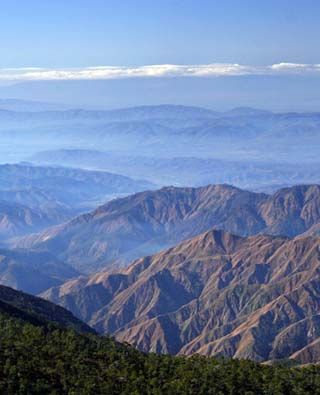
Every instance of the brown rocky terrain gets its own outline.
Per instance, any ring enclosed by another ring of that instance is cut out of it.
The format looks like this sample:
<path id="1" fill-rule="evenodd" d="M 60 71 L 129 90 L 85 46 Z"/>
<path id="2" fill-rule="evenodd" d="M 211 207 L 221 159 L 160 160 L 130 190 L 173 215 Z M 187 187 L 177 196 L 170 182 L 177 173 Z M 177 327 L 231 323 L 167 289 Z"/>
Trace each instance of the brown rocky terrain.
<path id="1" fill-rule="evenodd" d="M 287 358 L 292 358 L 301 363 L 316 362 L 320 360 L 319 336 L 320 330 L 320 239 L 315 237 L 299 237 L 291 239 L 286 237 L 267 235 L 243 237 L 217 230 L 211 230 L 157 254 L 136 260 L 126 269 L 110 272 L 104 272 L 70 281 L 60 286 L 52 288 L 41 296 L 70 310 L 101 333 L 114 334 L 118 340 L 128 342 L 142 350 L 163 353 L 217 355 L 266 361 Z"/>
<path id="2" fill-rule="evenodd" d="M 51 225 L 52 225 L 52 218 L 44 212 L 40 210 L 34 209 L 18 203 L 14 203 L 7 201 L 0 201 L 0 240 L 2 241 L 14 237 L 23 235 L 34 232 L 39 231 Z"/>
<path id="3" fill-rule="evenodd" d="M 281 189 L 273 195 L 246 191 L 227 185 L 210 185 L 205 187 L 193 188 L 185 188 L 167 187 L 159 190 L 142 192 L 123 198 L 113 200 L 90 213 L 77 217 L 71 221 L 49 229 L 39 234 L 24 238 L 18 242 L 15 246 L 49 251 L 82 272 L 88 273 L 103 269 L 126 265 L 134 259 L 151 254 L 174 245 L 183 240 L 195 236 L 212 228 L 220 229 L 244 236 L 259 234 L 283 235 L 292 237 L 305 232 L 320 221 L 320 185 L 307 185 Z"/>

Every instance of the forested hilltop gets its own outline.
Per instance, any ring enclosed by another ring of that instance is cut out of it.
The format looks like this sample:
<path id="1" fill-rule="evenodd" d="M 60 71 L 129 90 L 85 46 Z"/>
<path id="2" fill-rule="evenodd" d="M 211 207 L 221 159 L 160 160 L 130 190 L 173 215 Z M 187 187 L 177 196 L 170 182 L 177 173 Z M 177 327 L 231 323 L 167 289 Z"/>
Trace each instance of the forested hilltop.
<path id="1" fill-rule="evenodd" d="M 116 343 L 111 337 L 101 337 L 97 335 L 63 327 L 60 322 L 55 322 L 52 312 L 45 318 L 44 314 L 38 316 L 40 299 L 31 297 L 24 309 L 22 301 L 27 297 L 21 293 L 21 299 L 13 302 L 1 300 L 0 305 L 0 394 L 26 394 L 96 394 L 137 394 L 234 394 L 313 394 L 320 394 L 320 367 L 312 365 L 305 367 L 290 367 L 284 363 L 272 366 L 264 365 L 244 360 L 219 360 L 195 355 L 191 357 L 175 357 L 167 355 L 145 354 L 125 344 Z M 12 292 L 5 287 L 4 292 Z M 68 317 L 67 323 L 73 317 Z"/>

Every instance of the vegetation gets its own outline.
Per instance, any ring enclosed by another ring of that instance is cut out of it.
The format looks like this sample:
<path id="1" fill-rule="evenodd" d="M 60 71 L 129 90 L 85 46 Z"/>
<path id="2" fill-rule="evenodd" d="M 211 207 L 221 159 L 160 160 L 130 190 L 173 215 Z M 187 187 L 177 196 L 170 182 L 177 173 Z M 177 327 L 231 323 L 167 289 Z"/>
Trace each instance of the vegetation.
<path id="1" fill-rule="evenodd" d="M 174 357 L 166 355 L 144 354 L 127 345 L 122 345 L 107 337 L 100 337 L 94 334 L 81 334 L 71 329 L 64 329 L 51 323 L 29 322 L 2 312 L 0 318 L 0 394 L 86 394 L 131 394 L 176 394 L 247 394 L 291 394 L 320 394 L 320 367 L 291 368 L 285 365 L 267 366 L 244 360 L 217 360 L 198 356 L 190 357 Z"/>

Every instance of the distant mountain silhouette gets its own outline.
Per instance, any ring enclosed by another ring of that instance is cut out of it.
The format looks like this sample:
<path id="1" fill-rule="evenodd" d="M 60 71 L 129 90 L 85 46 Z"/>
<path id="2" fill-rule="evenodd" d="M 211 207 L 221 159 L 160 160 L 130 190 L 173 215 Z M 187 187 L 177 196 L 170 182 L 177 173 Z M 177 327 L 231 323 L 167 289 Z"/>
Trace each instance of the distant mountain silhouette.
<path id="1" fill-rule="evenodd" d="M 305 183 L 320 183 L 319 168 L 319 163 L 283 163 L 278 161 L 268 162 L 257 160 L 229 160 L 228 155 L 223 159 L 204 158 L 191 156 L 186 156 L 158 158 L 154 156 L 139 156 L 135 151 L 129 154 L 83 149 L 62 149 L 39 152 L 33 155 L 29 159 L 33 164 L 52 165 L 62 164 L 69 166 L 81 168 L 105 170 L 137 178 L 146 179 L 159 185 L 192 186 L 201 186 L 210 184 L 227 183 L 246 189 L 256 190 L 275 191 L 280 185 L 287 186 Z"/>
<path id="2" fill-rule="evenodd" d="M 14 250 L 0 249 L 0 284 L 8 286 L 26 292 L 33 294 L 37 294 L 53 286 L 59 285 L 72 278 L 78 277 L 81 274 L 70 266 L 60 261 L 49 253 L 23 250 Z"/>

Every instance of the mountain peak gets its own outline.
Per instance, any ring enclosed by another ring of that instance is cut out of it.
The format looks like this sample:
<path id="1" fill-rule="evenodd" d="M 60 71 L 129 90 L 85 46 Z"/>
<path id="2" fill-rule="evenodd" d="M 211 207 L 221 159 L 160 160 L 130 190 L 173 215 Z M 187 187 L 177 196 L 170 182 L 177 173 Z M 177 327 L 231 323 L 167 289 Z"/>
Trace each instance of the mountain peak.
<path id="1" fill-rule="evenodd" d="M 311 347 L 320 329 L 320 321 L 313 319 L 320 314 L 319 295 L 317 283 L 320 271 L 319 249 L 320 239 L 310 237 L 291 239 L 277 236 L 259 235 L 248 237 L 240 237 L 224 231 L 213 229 L 152 256 L 139 259 L 125 270 L 102 273 L 49 290 L 43 296 L 70 309 L 81 318 L 85 319 L 97 330 L 103 333 L 113 333 L 119 341 L 126 341 L 145 351 L 167 352 L 191 355 L 197 353 L 208 355 L 255 359 L 259 361 L 281 358 L 299 358 L 297 352 L 307 346 Z M 296 327 L 291 334 L 290 327 Z"/>

